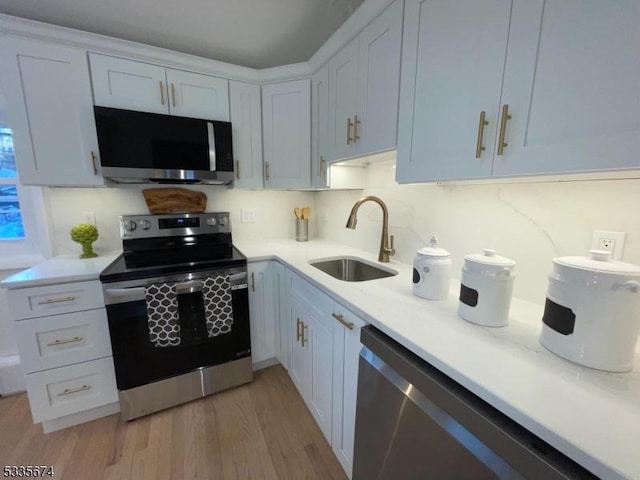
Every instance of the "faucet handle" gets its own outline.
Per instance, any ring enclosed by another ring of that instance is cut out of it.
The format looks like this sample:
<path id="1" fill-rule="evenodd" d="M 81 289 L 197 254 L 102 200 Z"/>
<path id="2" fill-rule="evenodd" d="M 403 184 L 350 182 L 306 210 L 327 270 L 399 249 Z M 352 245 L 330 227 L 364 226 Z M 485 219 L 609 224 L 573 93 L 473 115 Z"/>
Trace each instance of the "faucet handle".
<path id="1" fill-rule="evenodd" d="M 395 255 L 396 252 L 394 248 L 394 235 L 390 235 L 389 237 L 390 241 L 390 244 L 388 249 L 387 250 L 390 255 Z"/>

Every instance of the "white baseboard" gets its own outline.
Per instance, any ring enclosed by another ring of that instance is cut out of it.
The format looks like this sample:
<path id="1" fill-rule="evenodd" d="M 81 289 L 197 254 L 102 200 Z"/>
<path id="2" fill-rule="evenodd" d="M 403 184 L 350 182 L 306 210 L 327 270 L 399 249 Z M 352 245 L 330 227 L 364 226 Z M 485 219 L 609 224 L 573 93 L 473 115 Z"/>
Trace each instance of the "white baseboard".
<path id="1" fill-rule="evenodd" d="M 42 422 L 42 425 L 44 433 L 48 433 L 66 428 L 88 422 L 107 416 L 119 413 L 120 409 L 119 401 L 89 410 L 50 420 Z"/>
<path id="2" fill-rule="evenodd" d="M 253 371 L 257 371 L 280 363 L 278 359 L 275 356 L 271 358 L 251 364 L 253 365 L 252 366 Z"/>
<path id="3" fill-rule="evenodd" d="M 18 355 L 0 357 L 0 395 L 8 395 L 23 392 L 26 390 L 24 375 L 22 370 L 20 358 Z"/>

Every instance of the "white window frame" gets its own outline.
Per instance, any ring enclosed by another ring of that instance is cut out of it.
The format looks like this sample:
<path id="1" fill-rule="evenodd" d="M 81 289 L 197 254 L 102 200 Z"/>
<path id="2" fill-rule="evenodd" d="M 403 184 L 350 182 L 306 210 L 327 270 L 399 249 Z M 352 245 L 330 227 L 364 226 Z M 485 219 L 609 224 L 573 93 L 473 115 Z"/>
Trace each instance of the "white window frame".
<path id="1" fill-rule="evenodd" d="M 0 270 L 26 268 L 33 266 L 52 256 L 50 236 L 42 191 L 41 187 L 29 187 L 21 185 L 18 176 L 10 178 L 0 178 L 0 185 L 15 184 L 17 187 L 17 193 L 20 210 L 25 233 L 25 237 L 21 239 L 0 239 Z M 0 122 L 3 126 L 7 125 L 8 122 Z"/>

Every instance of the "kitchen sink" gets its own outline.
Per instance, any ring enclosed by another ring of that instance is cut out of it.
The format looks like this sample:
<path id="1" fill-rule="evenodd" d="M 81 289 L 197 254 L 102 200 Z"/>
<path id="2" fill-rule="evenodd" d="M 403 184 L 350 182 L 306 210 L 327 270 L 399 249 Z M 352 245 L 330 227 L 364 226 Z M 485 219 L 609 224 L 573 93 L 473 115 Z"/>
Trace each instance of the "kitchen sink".
<path id="1" fill-rule="evenodd" d="M 397 271 L 379 266 L 374 263 L 352 256 L 341 256 L 309 261 L 309 264 L 335 278 L 343 281 L 352 282 L 357 282 L 366 281 L 394 276 L 398 274 Z"/>

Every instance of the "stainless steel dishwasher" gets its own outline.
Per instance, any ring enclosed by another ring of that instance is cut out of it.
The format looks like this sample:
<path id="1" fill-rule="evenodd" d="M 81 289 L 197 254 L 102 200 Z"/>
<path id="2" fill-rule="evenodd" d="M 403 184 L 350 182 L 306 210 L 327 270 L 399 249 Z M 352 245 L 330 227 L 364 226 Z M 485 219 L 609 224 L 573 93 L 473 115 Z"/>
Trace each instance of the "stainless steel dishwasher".
<path id="1" fill-rule="evenodd" d="M 453 479 L 457 480 L 472 479 L 591 479 L 596 477 L 506 416 L 380 331 L 370 325 L 362 329 L 361 338 L 364 347 L 360 353 L 354 455 L 353 480 Z"/>

